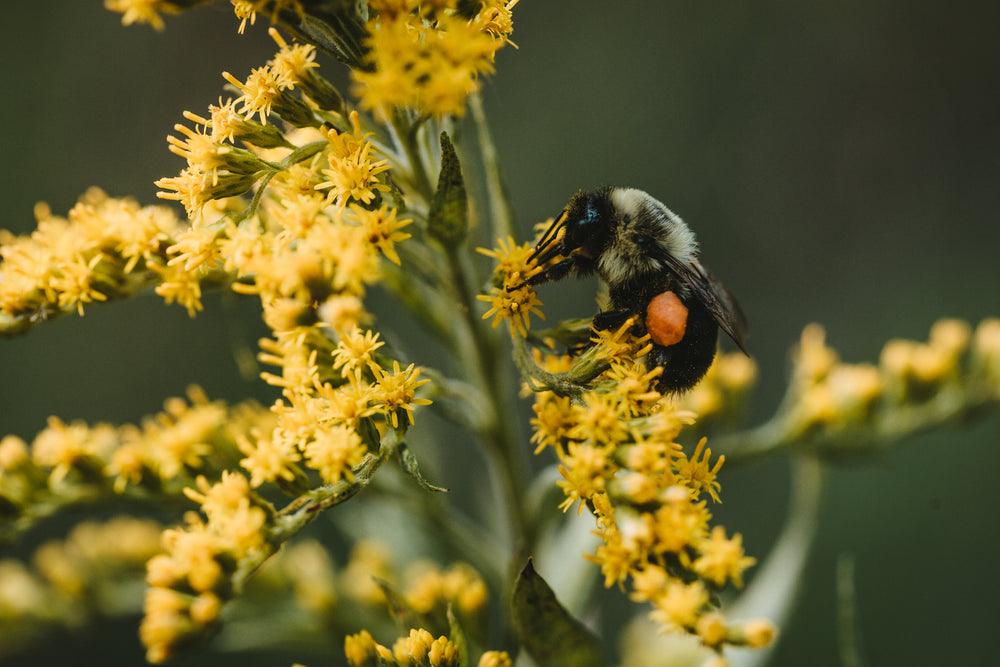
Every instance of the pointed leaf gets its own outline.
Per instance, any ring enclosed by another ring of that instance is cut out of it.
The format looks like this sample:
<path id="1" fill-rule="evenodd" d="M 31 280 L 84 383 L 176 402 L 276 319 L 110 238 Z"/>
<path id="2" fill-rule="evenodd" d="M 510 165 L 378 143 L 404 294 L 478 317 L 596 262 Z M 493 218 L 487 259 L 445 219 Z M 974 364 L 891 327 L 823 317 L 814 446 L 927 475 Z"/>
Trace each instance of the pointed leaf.
<path id="1" fill-rule="evenodd" d="M 449 625 L 449 640 L 458 647 L 459 655 L 459 667 L 468 667 L 469 663 L 467 643 L 465 637 L 464 632 L 450 604 L 447 609 L 447 614 Z"/>
<path id="2" fill-rule="evenodd" d="M 458 156 L 446 132 L 441 133 L 441 167 L 436 191 L 433 198 L 428 216 L 428 233 L 447 248 L 454 248 L 464 239 L 468 228 L 468 196 L 465 188 Z"/>
<path id="3" fill-rule="evenodd" d="M 515 582 L 513 597 L 513 613 L 520 637 L 525 649 L 540 667 L 600 667 L 603 663 L 600 643 L 596 636 L 563 608 L 550 587 L 534 569 L 530 558 Z"/>
<path id="4" fill-rule="evenodd" d="M 421 615 L 412 608 L 405 599 L 404 595 L 392 584 L 378 577 L 372 577 L 377 586 L 381 589 L 385 596 L 390 617 L 403 627 L 422 627 L 420 620 Z"/>
<path id="5" fill-rule="evenodd" d="M 448 492 L 449 489 L 436 486 L 427 481 L 421 474 L 416 456 L 405 444 L 400 444 L 397 450 L 402 468 L 409 475 L 416 481 L 419 486 L 425 490 L 435 492 Z"/>

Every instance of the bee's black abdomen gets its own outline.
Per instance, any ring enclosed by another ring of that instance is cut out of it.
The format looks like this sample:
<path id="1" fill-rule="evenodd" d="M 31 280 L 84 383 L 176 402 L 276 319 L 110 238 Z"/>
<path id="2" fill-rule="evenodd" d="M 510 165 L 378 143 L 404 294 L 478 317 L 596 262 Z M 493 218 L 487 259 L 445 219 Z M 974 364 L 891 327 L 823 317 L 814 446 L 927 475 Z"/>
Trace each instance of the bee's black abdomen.
<path id="1" fill-rule="evenodd" d="M 706 309 L 698 303 L 688 304 L 689 310 L 685 332 L 681 341 L 667 347 L 655 345 L 647 357 L 646 367 L 651 370 L 659 365 L 664 369 L 657 383 L 657 389 L 663 393 L 683 392 L 691 388 L 701 380 L 710 366 L 716 353 L 718 334 L 718 325 Z"/>

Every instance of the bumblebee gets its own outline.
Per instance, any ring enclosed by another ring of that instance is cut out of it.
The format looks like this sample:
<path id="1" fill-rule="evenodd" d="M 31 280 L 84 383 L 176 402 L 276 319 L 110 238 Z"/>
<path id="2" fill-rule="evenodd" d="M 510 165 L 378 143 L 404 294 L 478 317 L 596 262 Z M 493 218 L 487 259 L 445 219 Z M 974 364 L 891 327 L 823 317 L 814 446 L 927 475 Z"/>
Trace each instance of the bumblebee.
<path id="1" fill-rule="evenodd" d="M 637 334 L 650 334 L 653 347 L 646 357 L 647 369 L 663 367 L 656 389 L 667 394 L 689 390 L 704 376 L 716 354 L 719 327 L 745 352 L 746 319 L 731 293 L 699 262 L 696 237 L 684 221 L 658 200 L 638 188 L 604 187 L 593 191 L 577 193 L 543 234 L 530 258 L 540 267 L 557 258 L 561 259 L 527 281 L 534 286 L 570 275 L 581 277 L 595 273 L 609 286 L 610 308 L 595 315 L 592 324 L 597 331 L 619 327 L 634 316 Z"/>

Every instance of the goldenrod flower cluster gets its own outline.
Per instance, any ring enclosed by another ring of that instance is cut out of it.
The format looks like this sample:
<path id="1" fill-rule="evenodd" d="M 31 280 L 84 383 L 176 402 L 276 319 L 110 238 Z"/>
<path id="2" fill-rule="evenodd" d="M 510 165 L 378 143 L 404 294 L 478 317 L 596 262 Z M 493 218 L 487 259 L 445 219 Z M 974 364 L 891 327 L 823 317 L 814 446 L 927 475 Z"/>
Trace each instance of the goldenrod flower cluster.
<path id="1" fill-rule="evenodd" d="M 102 522 L 86 520 L 73 528 L 65 540 L 49 540 L 37 549 L 29 566 L 14 558 L 0 560 L 0 655 L 5 658 L 47 626 L 76 625 L 95 616 L 115 616 L 133 612 L 131 601 L 136 584 L 141 583 L 145 562 L 159 551 L 161 526 L 155 521 L 121 516 Z"/>
<path id="2" fill-rule="evenodd" d="M 404 586 L 403 595 L 407 604 L 419 614 L 444 611 L 450 606 L 456 611 L 466 615 L 476 614 L 484 609 L 488 599 L 488 591 L 484 582 L 477 571 L 466 563 L 460 562 L 453 563 L 444 571 L 435 563 L 428 561 L 417 561 L 409 566 L 403 575 Z"/>
<path id="3" fill-rule="evenodd" d="M 727 624 L 711 600 L 728 584 L 743 586 L 743 572 L 757 561 L 744 554 L 741 534 L 728 536 L 723 526 L 712 526 L 706 498 L 719 503 L 720 485 L 716 478 L 725 457 L 713 461 L 704 437 L 689 454 L 675 441 L 685 426 L 695 423 L 695 415 L 655 389 L 662 368 L 647 369 L 642 360 L 651 348 L 648 335 L 636 339 L 631 319 L 616 330 L 592 331 L 589 347 L 577 357 L 546 354 L 536 347 L 529 360 L 522 357 L 519 365 L 535 396 L 532 440 L 538 452 L 551 447 L 559 458 L 564 510 L 577 503 L 593 513 L 602 543 L 589 558 L 600 566 L 606 586 L 629 584 L 632 600 L 652 603 L 652 616 L 666 628 L 696 634 L 706 646 L 720 650 L 724 644 L 744 644 L 742 624 Z M 496 250 L 483 252 L 497 259 L 495 286 L 488 297 L 496 323 L 508 319 L 515 344 L 522 343 L 528 327 L 528 311 L 537 304 L 533 290 L 523 283 L 539 269 L 528 262 L 532 246 L 501 242 Z M 717 362 L 703 396 L 725 392 L 741 394 L 754 379 L 754 367 L 725 357 Z"/>
<path id="4" fill-rule="evenodd" d="M 534 247 L 529 243 L 519 245 L 511 238 L 497 240 L 498 246 L 494 249 L 477 249 L 480 253 L 493 258 L 497 261 L 494 277 L 496 284 L 492 287 L 488 295 L 477 295 L 478 299 L 489 303 L 490 307 L 483 316 L 483 319 L 493 318 L 492 324 L 494 328 L 503 321 L 510 321 L 512 337 L 515 333 L 525 336 L 530 326 L 530 315 L 535 314 L 544 319 L 544 315 L 539 308 L 542 304 L 533 288 L 525 283 L 529 278 L 540 271 L 539 267 L 529 266 L 528 259 Z"/>
<path id="5" fill-rule="evenodd" d="M 183 226 L 172 210 L 161 206 L 141 206 L 131 199 L 110 197 L 97 188 L 91 188 L 65 217 L 54 216 L 46 204 L 38 204 L 35 209 L 38 228 L 29 235 L 16 237 L 5 230 L 0 233 L 0 335 L 21 332 L 36 324 L 69 312 L 83 313 L 86 305 L 134 295 L 143 288 L 159 283 L 172 273 L 167 250 L 182 232 Z M 198 308 L 193 302 L 181 301 L 190 308 Z"/>
<path id="6" fill-rule="evenodd" d="M 644 340 L 623 343 L 628 325 L 610 334 L 602 332 L 596 343 L 597 355 L 611 364 L 576 401 L 547 390 L 536 395 L 533 439 L 540 449 L 551 445 L 558 455 L 566 508 L 577 502 L 594 513 L 601 544 L 590 558 L 600 566 L 606 586 L 629 584 L 631 599 L 653 604 L 652 616 L 666 627 L 698 635 L 706 645 L 717 649 L 726 643 L 738 643 L 742 625 L 729 626 L 711 603 L 715 594 L 729 584 L 741 587 L 743 572 L 757 561 L 745 555 L 740 534 L 728 536 L 723 526 L 712 526 L 707 500 L 719 501 L 720 486 L 716 478 L 724 458 L 713 459 L 704 439 L 688 454 L 675 442 L 683 427 L 693 422 L 695 414 L 679 409 L 654 389 L 660 369 L 648 371 L 635 359 L 644 353 Z M 545 359 L 542 365 L 551 368 L 567 365 L 567 359 Z"/>
<path id="7" fill-rule="evenodd" d="M 480 88 L 479 76 L 493 72 L 495 52 L 507 43 L 512 27 L 511 10 L 517 0 L 490 0 L 474 3 L 463 3 L 456 0 L 421 2 L 414 0 L 378 0 L 369 4 L 372 15 L 367 24 L 367 53 L 363 66 L 352 70 L 354 93 L 361 101 L 362 107 L 388 116 L 394 107 L 410 107 L 429 115 L 463 115 L 467 96 Z"/>
<path id="8" fill-rule="evenodd" d="M 996 404 L 1000 399 L 1000 320 L 990 317 L 974 328 L 962 320 L 943 319 L 933 324 L 927 343 L 901 339 L 890 340 L 882 349 L 878 364 L 850 364 L 842 362 L 838 354 L 826 344 L 825 329 L 813 323 L 804 329 L 795 352 L 793 374 L 781 409 L 770 421 L 744 434 L 727 438 L 727 450 L 738 456 L 750 456 L 787 447 L 809 447 L 829 456 L 865 456 L 897 442 L 901 437 L 976 413 L 984 406 Z"/>
<path id="9" fill-rule="evenodd" d="M 422 628 L 410 630 L 409 634 L 396 640 L 390 648 L 377 643 L 369 632 L 363 631 L 357 634 L 348 636 L 345 641 L 345 652 L 350 667 L 457 667 L 468 662 L 463 661 L 461 645 L 443 635 L 435 638 L 430 632 Z M 479 667 L 508 667 L 513 663 L 505 652 L 488 651 L 482 655 L 478 663 Z"/>
<path id="10" fill-rule="evenodd" d="M 395 455 L 406 472 L 428 488 L 404 439 L 418 406 L 424 406 L 422 367 L 400 361 L 375 329 L 363 302 L 369 287 L 390 274 L 400 295 L 420 283 L 402 279 L 403 243 L 415 235 L 425 244 L 415 255 L 426 258 L 426 228 L 431 217 L 462 238 L 466 211 L 454 207 L 442 218 L 429 172 L 441 158 L 427 151 L 433 125 L 448 115 L 462 115 L 467 95 L 478 89 L 480 76 L 492 71 L 495 52 L 509 40 L 512 2 L 334 3 L 264 0 L 231 2 L 242 33 L 261 13 L 301 41 L 287 40 L 271 28 L 279 49 L 272 60 L 243 77 L 222 73 L 235 93 L 199 114 L 188 112 L 168 140 L 169 149 L 187 162 L 180 174 L 158 180 L 159 197 L 183 204 L 186 223 L 165 207 L 144 207 L 91 190 L 64 220 L 38 206 L 38 231 L 25 237 L 0 237 L 0 334 L 14 334 L 53 317 L 150 288 L 196 315 L 205 289 L 224 287 L 259 299 L 271 336 L 261 341 L 260 361 L 271 367 L 261 377 L 282 392 L 269 411 L 249 406 L 230 410 L 194 391 L 191 405 L 171 400 L 164 414 L 138 427 L 68 425 L 54 418 L 31 445 L 12 437 L 0 443 L 0 488 L 5 534 L 12 535 L 64 505 L 108 494 L 185 497 L 200 509 L 186 514 L 184 525 L 163 532 L 163 553 L 149 561 L 141 635 L 151 661 L 161 661 L 215 629 L 224 603 L 240 594 L 249 574 L 322 510 L 347 500 L 372 481 L 376 469 Z M 443 612 L 445 605 L 469 614 L 487 604 L 486 586 L 467 565 L 425 571 L 401 594 L 420 613 Z M 107 0 L 106 7 L 122 13 L 123 22 L 165 27 L 162 16 L 200 4 L 200 0 Z M 384 127 L 354 110 L 318 71 L 317 47 L 349 64 L 362 110 L 375 110 Z M 434 288 L 447 295 L 441 276 L 423 269 Z M 284 507 L 272 504 L 276 490 L 295 498 Z M 451 187 L 463 188 L 456 157 Z M 448 195 L 465 205 L 464 192 Z"/>
<path id="11" fill-rule="evenodd" d="M 198 474 L 217 475 L 219 468 L 234 464 L 238 457 L 237 442 L 252 430 L 273 422 L 270 413 L 253 401 L 227 408 L 222 402 L 211 402 L 198 387 L 191 387 L 187 401 L 177 397 L 166 401 L 164 411 L 136 425 L 86 424 L 80 421 L 67 423 L 52 416 L 46 428 L 39 432 L 30 444 L 15 436 L 7 436 L 0 440 L 0 502 L 5 508 L 0 524 L 0 537 L 9 539 L 47 515 L 71 505 L 123 495 L 139 499 L 183 496 L 183 490 Z"/>
<path id="12" fill-rule="evenodd" d="M 388 623 L 387 610 L 427 624 L 392 644 L 391 648 L 377 645 L 370 631 L 365 630 L 346 638 L 344 648 L 351 665 L 383 664 L 394 665 L 454 665 L 461 654 L 460 643 L 443 636 L 436 637 L 425 627 L 448 628 L 448 614 L 454 612 L 466 627 L 482 628 L 487 619 L 477 618 L 485 609 L 487 591 L 479 573 L 466 563 L 456 562 L 443 569 L 431 561 L 416 561 L 400 572 L 387 544 L 374 540 L 364 540 L 354 544 L 347 564 L 337 572 L 334 567 L 328 551 L 315 541 L 306 540 L 290 546 L 275 557 L 255 583 L 269 588 L 292 587 L 296 601 L 307 610 L 328 615 L 332 622 L 342 622 L 362 614 L 375 619 L 380 612 L 385 618 L 383 633 L 397 625 Z M 503 652 L 486 651 L 479 664 L 494 667 L 509 667 L 511 659 Z"/>

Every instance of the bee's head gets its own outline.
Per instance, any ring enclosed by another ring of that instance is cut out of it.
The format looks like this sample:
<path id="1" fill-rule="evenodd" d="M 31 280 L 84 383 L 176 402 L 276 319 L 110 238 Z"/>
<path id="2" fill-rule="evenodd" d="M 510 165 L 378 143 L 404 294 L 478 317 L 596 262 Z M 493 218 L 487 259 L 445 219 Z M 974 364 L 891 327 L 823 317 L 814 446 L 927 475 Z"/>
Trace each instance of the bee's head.
<path id="1" fill-rule="evenodd" d="M 610 198 L 611 188 L 602 188 L 592 192 L 578 191 L 541 237 L 530 259 L 542 264 L 559 255 L 579 254 L 588 257 L 597 257 L 611 236 L 611 227 L 613 223 L 613 205 Z M 559 236 L 561 229 L 563 234 Z"/>
<path id="2" fill-rule="evenodd" d="M 578 192 L 568 203 L 562 214 L 562 224 L 566 229 L 563 242 L 566 251 L 576 251 L 585 256 L 594 257 L 599 254 L 613 234 L 613 228 L 616 224 L 614 207 L 610 196 L 612 188 L 602 188 L 592 192 Z"/>

